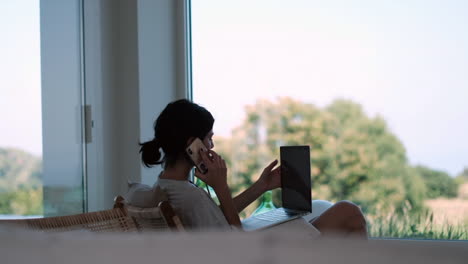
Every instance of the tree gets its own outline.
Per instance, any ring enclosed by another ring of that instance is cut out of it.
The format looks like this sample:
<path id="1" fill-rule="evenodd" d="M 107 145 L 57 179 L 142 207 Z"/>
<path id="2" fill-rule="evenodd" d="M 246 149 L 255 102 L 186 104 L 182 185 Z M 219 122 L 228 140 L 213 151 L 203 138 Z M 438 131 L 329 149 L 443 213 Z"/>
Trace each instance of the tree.
<path id="1" fill-rule="evenodd" d="M 0 148 L 0 191 L 9 191 L 20 188 L 22 186 L 27 186 L 32 188 L 36 188 L 42 186 L 42 163 L 41 159 L 19 149 L 6 148 Z"/>
<path id="2" fill-rule="evenodd" d="M 230 184 L 237 193 L 252 183 L 263 168 L 270 161 L 279 157 L 279 145 L 311 145 L 311 162 L 313 185 L 313 196 L 317 199 L 339 200 L 349 199 L 358 203 L 369 213 L 386 208 L 402 212 L 404 204 L 409 203 L 412 208 L 422 208 L 426 189 L 421 175 L 408 165 L 404 146 L 390 130 L 382 117 L 368 117 L 360 105 L 348 100 L 336 100 L 326 107 L 321 109 L 311 104 L 304 103 L 284 96 L 275 101 L 259 100 L 253 105 L 246 107 L 246 115 L 241 125 L 234 129 L 230 139 L 215 139 L 219 142 L 217 149 L 230 165 Z M 279 202 L 279 195 L 277 191 L 274 195 L 274 201 Z"/>
<path id="3" fill-rule="evenodd" d="M 456 179 L 457 183 L 461 184 L 466 183 L 468 183 L 468 167 L 465 167 L 462 172 L 457 175 Z"/>
<path id="4" fill-rule="evenodd" d="M 458 193 L 458 185 L 456 181 L 445 172 L 431 169 L 424 166 L 418 166 L 414 169 L 421 175 L 425 182 L 427 187 L 427 191 L 426 196 L 427 198 L 432 199 L 440 197 L 445 197 L 450 198 L 457 197 Z"/>
<path id="5" fill-rule="evenodd" d="M 42 203 L 43 199 L 42 192 L 42 164 L 41 159 L 21 150 L 15 149 L 4 149 L 0 148 L 0 214 L 5 214 L 26 215 L 31 214 L 38 215 L 43 213 L 43 207 Z"/>

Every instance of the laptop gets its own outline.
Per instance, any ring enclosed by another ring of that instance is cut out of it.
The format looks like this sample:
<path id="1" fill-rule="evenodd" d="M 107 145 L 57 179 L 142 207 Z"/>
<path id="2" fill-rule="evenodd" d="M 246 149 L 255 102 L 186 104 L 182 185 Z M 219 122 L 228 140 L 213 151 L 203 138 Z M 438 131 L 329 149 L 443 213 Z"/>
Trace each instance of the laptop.
<path id="1" fill-rule="evenodd" d="M 260 214 L 252 216 L 242 221 L 243 230 L 250 231 L 263 229 L 289 221 L 299 218 L 312 212 L 311 198 L 311 179 L 310 156 L 310 150 L 309 146 L 280 146 L 281 176 L 281 181 L 282 207 Z"/>

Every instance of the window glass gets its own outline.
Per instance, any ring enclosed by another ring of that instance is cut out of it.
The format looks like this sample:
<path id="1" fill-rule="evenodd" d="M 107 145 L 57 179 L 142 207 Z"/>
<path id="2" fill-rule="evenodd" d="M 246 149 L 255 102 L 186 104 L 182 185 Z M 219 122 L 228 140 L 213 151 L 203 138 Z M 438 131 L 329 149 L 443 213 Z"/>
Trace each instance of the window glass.
<path id="1" fill-rule="evenodd" d="M 69 214 L 83 211 L 83 186 L 81 153 L 81 130 L 79 126 L 69 126 L 70 121 L 79 124 L 81 119 L 79 109 L 80 97 L 79 82 L 75 88 L 73 76 L 80 76 L 78 71 L 70 72 L 67 58 L 79 57 L 79 49 L 69 51 L 66 45 L 61 46 L 67 56 L 62 57 L 62 72 L 55 71 L 55 83 L 60 83 L 59 79 L 67 79 L 70 85 L 61 86 L 58 90 L 50 89 L 50 78 L 41 77 L 41 70 L 47 69 L 50 74 L 54 54 L 58 54 L 62 51 L 46 52 L 46 56 L 42 61 L 46 68 L 41 68 L 41 43 L 43 50 L 50 50 L 50 44 L 63 40 L 48 35 L 50 26 L 43 32 L 47 39 L 41 41 L 40 9 L 44 8 L 45 13 L 53 7 L 45 1 L 40 7 L 40 0 L 0 1 L 0 33 L 3 37 L 0 46 L 0 117 L 0 218 L 19 218 Z M 65 23 L 61 25 L 63 31 L 79 32 L 78 19 L 75 23 Z M 78 0 L 74 8 L 60 11 L 65 15 L 75 12 L 78 18 Z M 68 109 L 52 109 L 59 101 L 68 104 Z M 71 167 L 63 160 L 72 160 L 77 166 Z M 41 82 L 46 83 L 48 89 L 42 89 Z M 62 138 L 67 138 L 69 145 L 63 143 Z M 56 123 L 60 128 L 50 126 Z M 61 155 L 62 160 L 54 158 Z M 69 37 L 63 33 L 63 39 Z M 79 41 L 75 44 L 79 48 Z"/>
<path id="2" fill-rule="evenodd" d="M 0 55 L 2 59 L 0 63 L 0 122 L 1 126 L 0 137 L 0 217 L 13 217 L 17 215 L 43 215 L 42 164 L 42 132 L 40 70 L 40 42 L 39 19 L 39 1 L 1 1 L 0 6 L 0 33 L 3 39 L 0 43 Z"/>
<path id="3" fill-rule="evenodd" d="M 468 34 L 466 30 L 468 3 L 460 1 L 324 1 L 296 0 L 218 1 L 196 0 L 192 5 L 193 98 L 215 115 L 215 149 L 229 162 L 229 181 L 234 192 L 238 193 L 252 183 L 271 160 L 279 159 L 279 145 L 311 145 L 312 193 L 313 200 L 351 200 L 361 207 L 367 218 L 371 237 L 382 237 L 444 239 L 468 239 L 468 141 L 464 140 L 468 132 L 468 107 L 466 103 L 468 96 Z M 258 202 L 243 211 L 243 217 L 249 216 L 258 206 Z M 272 197 L 276 206 L 280 206 L 280 192 L 275 190 Z"/>

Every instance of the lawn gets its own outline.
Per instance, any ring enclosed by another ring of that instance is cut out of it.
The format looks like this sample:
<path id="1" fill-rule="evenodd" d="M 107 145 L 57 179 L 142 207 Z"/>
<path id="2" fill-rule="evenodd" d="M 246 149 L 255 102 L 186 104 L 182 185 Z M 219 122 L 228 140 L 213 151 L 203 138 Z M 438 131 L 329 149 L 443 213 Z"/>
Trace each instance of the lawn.
<path id="1" fill-rule="evenodd" d="M 468 200 L 454 199 L 438 199 L 434 200 L 428 200 L 426 204 L 429 210 L 418 214 L 413 213 L 409 210 L 402 216 L 392 213 L 375 216 L 367 216 L 369 227 L 369 232 L 371 237 L 402 238 L 429 239 L 460 240 L 468 240 Z"/>

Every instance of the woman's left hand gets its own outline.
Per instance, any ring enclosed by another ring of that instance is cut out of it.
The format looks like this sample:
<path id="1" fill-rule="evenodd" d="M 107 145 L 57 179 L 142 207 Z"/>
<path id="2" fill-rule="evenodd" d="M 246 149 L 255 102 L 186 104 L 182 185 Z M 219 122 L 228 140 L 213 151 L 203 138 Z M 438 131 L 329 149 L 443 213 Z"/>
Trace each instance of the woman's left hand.
<path id="1" fill-rule="evenodd" d="M 281 178 L 280 167 L 274 168 L 278 163 L 278 160 L 275 160 L 267 166 L 263 171 L 257 183 L 261 185 L 264 190 L 265 191 L 272 190 L 281 187 Z"/>

